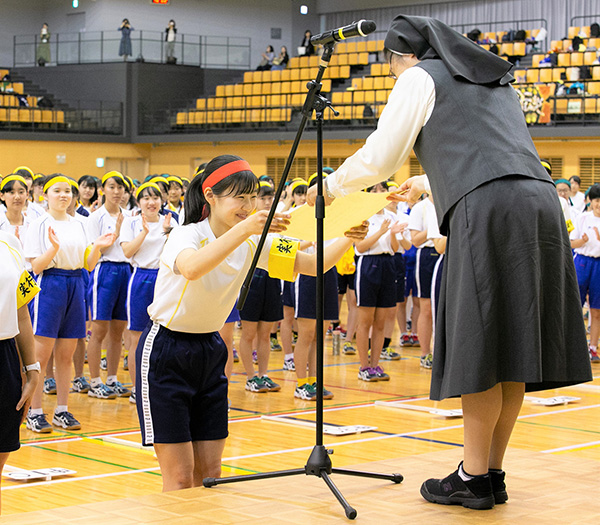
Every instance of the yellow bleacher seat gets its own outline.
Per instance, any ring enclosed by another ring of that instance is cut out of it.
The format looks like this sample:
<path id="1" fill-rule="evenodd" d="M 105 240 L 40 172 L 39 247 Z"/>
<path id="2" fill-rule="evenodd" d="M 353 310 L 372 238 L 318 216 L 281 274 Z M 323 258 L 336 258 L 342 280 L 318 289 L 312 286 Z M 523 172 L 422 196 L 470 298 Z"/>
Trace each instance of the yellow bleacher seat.
<path id="1" fill-rule="evenodd" d="M 294 107 L 299 107 L 303 106 L 305 99 L 305 95 L 303 94 L 292 94 L 289 101 L 289 104 Z"/>
<path id="2" fill-rule="evenodd" d="M 540 61 L 546 56 L 543 54 L 534 54 L 532 57 L 532 67 L 539 67 Z"/>
<path id="3" fill-rule="evenodd" d="M 266 82 L 261 84 L 261 94 L 264 95 L 268 95 L 271 93 L 271 89 L 272 83 L 270 82 Z"/>
<path id="4" fill-rule="evenodd" d="M 253 73 L 253 82 L 257 82 L 259 83 L 263 81 L 263 71 L 256 71 L 254 72 Z"/>
<path id="5" fill-rule="evenodd" d="M 308 80 L 312 77 L 310 77 L 311 68 L 302 68 L 298 70 L 299 74 L 298 76 L 298 80 Z"/>
<path id="6" fill-rule="evenodd" d="M 570 39 L 572 39 L 579 34 L 580 29 L 579 26 L 570 26 L 568 29 L 568 33 L 567 37 Z"/>
<path id="7" fill-rule="evenodd" d="M 193 123 L 197 125 L 203 125 L 207 123 L 207 112 L 205 111 L 195 111 L 193 117 Z"/>
<path id="8" fill-rule="evenodd" d="M 368 65 L 369 61 L 369 56 L 367 52 L 360 52 L 358 56 L 358 64 L 361 65 Z"/>
<path id="9" fill-rule="evenodd" d="M 586 97 L 584 100 L 584 110 L 586 114 L 593 114 L 597 113 L 597 99 L 595 98 Z"/>
<path id="10" fill-rule="evenodd" d="M 251 122 L 263 122 L 264 120 L 265 110 L 251 110 L 249 115 L 247 115 L 247 119 Z"/>
<path id="11" fill-rule="evenodd" d="M 365 100 L 364 101 L 365 98 L 364 91 L 356 91 L 354 92 L 353 93 L 353 103 L 356 104 L 363 104 Z"/>
<path id="12" fill-rule="evenodd" d="M 565 52 L 569 52 L 572 43 L 571 41 L 567 39 L 563 39 L 562 42 L 562 50 Z"/>
<path id="13" fill-rule="evenodd" d="M 591 34 L 590 26 L 583 26 L 580 28 L 580 32 L 583 32 L 587 38 L 589 38 Z"/>
<path id="14" fill-rule="evenodd" d="M 480 44 L 480 48 L 481 47 L 484 49 L 489 51 L 490 47 L 490 45 L 488 44 Z"/>
<path id="15" fill-rule="evenodd" d="M 362 77 L 355 77 L 351 79 L 351 88 L 355 90 L 361 90 L 362 88 L 362 84 L 363 80 Z"/>
<path id="16" fill-rule="evenodd" d="M 244 83 L 249 83 L 253 82 L 253 71 L 249 71 L 244 73 Z"/>
<path id="17" fill-rule="evenodd" d="M 348 65 L 349 63 L 349 54 L 345 54 L 341 55 L 338 55 L 338 65 L 342 66 L 344 65 Z"/>
<path id="18" fill-rule="evenodd" d="M 526 43 L 524 42 L 516 42 L 514 43 L 513 52 L 513 56 L 525 56 L 526 54 Z"/>
<path id="19" fill-rule="evenodd" d="M 331 85 L 332 83 L 330 79 L 327 79 L 322 82 L 322 86 L 321 91 L 325 93 L 327 93 L 331 91 Z"/>
<path id="20" fill-rule="evenodd" d="M 206 99 L 202 98 L 200 98 L 196 100 L 196 109 L 205 109 L 206 107 Z"/>
<path id="21" fill-rule="evenodd" d="M 223 85 L 218 85 L 216 88 L 216 96 L 219 97 L 224 97 L 225 95 L 225 86 Z"/>
<path id="22" fill-rule="evenodd" d="M 281 81 L 283 82 L 290 81 L 291 79 L 291 71 L 290 69 L 286 69 L 286 70 L 281 71 Z"/>
<path id="23" fill-rule="evenodd" d="M 389 76 L 389 72 L 390 72 L 389 68 L 389 64 L 385 63 L 387 64 L 382 64 L 382 75 L 385 76 Z"/>
<path id="24" fill-rule="evenodd" d="M 249 83 L 243 85 L 243 95 L 245 96 L 249 96 L 253 94 L 252 92 L 253 90 L 253 84 Z"/>
<path id="25" fill-rule="evenodd" d="M 215 106 L 215 98 L 214 98 L 211 97 L 206 100 L 206 108 L 210 110 L 213 110 Z"/>
<path id="26" fill-rule="evenodd" d="M 214 101 L 214 108 L 217 109 L 222 109 L 226 106 L 224 98 L 215 98 Z"/>
<path id="27" fill-rule="evenodd" d="M 587 85 L 586 90 L 589 94 L 596 95 L 600 95 L 600 82 L 587 82 Z"/>
<path id="28" fill-rule="evenodd" d="M 499 54 L 502 55 L 513 56 L 514 54 L 514 44 L 512 43 L 502 43 L 499 50 Z"/>
<path id="29" fill-rule="evenodd" d="M 183 125 L 187 124 L 188 120 L 189 114 L 188 112 L 178 112 L 176 118 L 176 125 Z M 44 110 L 42 117 L 44 123 L 52 122 L 51 110 Z M 0 110 L 1 111 L 7 111 L 5 110 Z M 48 119 L 49 116 L 49 121 Z"/>
<path id="30" fill-rule="evenodd" d="M 557 63 L 559 67 L 569 67 L 571 64 L 571 54 L 569 53 L 559 53 Z"/>
<path id="31" fill-rule="evenodd" d="M 281 94 L 284 94 L 291 93 L 291 82 L 281 82 Z"/>
<path id="32" fill-rule="evenodd" d="M 316 55 L 314 55 L 309 57 L 309 67 L 313 68 L 315 67 L 319 67 L 320 57 Z"/>
<path id="33" fill-rule="evenodd" d="M 33 110 L 26 108 L 19 108 L 18 111 L 18 121 L 21 122 L 25 123 L 33 121 L 32 120 L 32 116 L 31 111 Z"/>
<path id="34" fill-rule="evenodd" d="M 566 72 L 567 80 L 571 81 L 575 81 L 579 80 L 580 72 L 580 71 L 579 67 L 570 67 L 566 69 Z"/>
<path id="35" fill-rule="evenodd" d="M 539 69 L 528 69 L 526 73 L 526 81 L 529 83 L 534 83 L 539 82 Z"/>
<path id="36" fill-rule="evenodd" d="M 41 123 L 42 119 L 42 115 L 41 110 L 37 109 L 32 109 L 32 116 L 33 122 L 37 123 Z"/>
<path id="37" fill-rule="evenodd" d="M 282 106 L 281 95 L 271 95 L 268 101 L 268 105 L 272 107 L 278 107 Z"/>
<path id="38" fill-rule="evenodd" d="M 45 123 L 52 123 L 53 121 L 53 111 L 51 110 L 42 110 L 42 122 Z M 177 117 L 177 123 L 179 124 L 180 119 L 186 121 L 187 121 L 187 113 L 185 112 L 178 112 Z"/>
<path id="39" fill-rule="evenodd" d="M 375 92 L 375 98 L 376 102 L 379 102 L 386 103 L 388 99 L 389 94 L 387 90 L 382 89 Z"/>
<path id="40" fill-rule="evenodd" d="M 247 97 L 245 107 L 248 108 L 256 108 L 261 107 L 261 97 L 256 95 L 252 95 L 254 96 Z"/>
<path id="41" fill-rule="evenodd" d="M 371 76 L 380 76 L 382 73 L 382 64 L 380 63 L 375 63 L 371 65 L 371 73 L 370 71 Z"/>
<path id="42" fill-rule="evenodd" d="M 560 82 L 562 73 L 565 73 L 566 69 L 557 67 L 556 68 L 552 68 L 552 81 L 555 82 Z"/>
<path id="43" fill-rule="evenodd" d="M 342 92 L 336 92 L 332 93 L 331 101 L 333 105 L 343 104 L 343 97 L 344 93 Z"/>
<path id="44" fill-rule="evenodd" d="M 553 50 L 554 50 L 558 49 L 559 51 L 562 50 L 562 40 L 552 40 L 551 43 L 550 49 Z"/>
<path id="45" fill-rule="evenodd" d="M 339 73 L 337 78 L 349 78 L 350 76 L 350 70 L 351 72 L 350 66 L 346 65 L 342 65 L 344 66 L 339 66 Z"/>
<path id="46" fill-rule="evenodd" d="M 260 95 L 262 91 L 262 84 L 260 83 L 255 83 L 253 84 L 252 85 L 252 95 Z"/>
<path id="47" fill-rule="evenodd" d="M 339 63 L 339 56 L 338 54 L 334 54 L 331 58 L 331 59 L 329 63 L 330 66 L 337 66 Z"/>
<path id="48" fill-rule="evenodd" d="M 290 80 L 293 81 L 299 80 L 301 77 L 301 70 L 306 68 L 297 68 L 293 70 L 291 70 L 290 75 Z"/>
<path id="49" fill-rule="evenodd" d="M 592 78 L 595 80 L 600 80 L 600 66 L 593 66 L 590 68 L 592 71 Z"/>
<path id="50" fill-rule="evenodd" d="M 369 40 L 368 42 L 367 40 L 367 51 L 370 52 L 377 52 L 381 49 L 378 48 L 378 41 L 373 40 Z"/>
<path id="51" fill-rule="evenodd" d="M 276 82 L 281 81 L 282 70 L 273 70 L 275 71 L 270 71 L 271 73 L 271 82 Z"/>
<path id="52" fill-rule="evenodd" d="M 542 82 L 548 83 L 553 81 L 552 76 L 552 69 L 550 68 L 540 68 L 539 72 L 539 81 Z"/>
<path id="53" fill-rule="evenodd" d="M 359 57 L 358 53 L 349 53 L 347 58 L 348 62 L 348 65 L 358 65 L 358 57 Z"/>
<path id="54" fill-rule="evenodd" d="M 590 38 L 588 41 L 588 47 L 593 47 L 599 50 L 600 50 L 600 38 Z"/>
<path id="55" fill-rule="evenodd" d="M 346 42 L 341 42 L 336 45 L 336 49 L 335 50 L 338 54 L 342 54 L 347 53 L 347 47 L 348 43 Z"/>
<path id="56" fill-rule="evenodd" d="M 374 80 L 374 79 L 378 77 L 364 77 L 363 80 L 363 90 L 370 91 L 368 90 L 373 90 Z"/>
<path id="57" fill-rule="evenodd" d="M 367 52 L 367 41 L 362 40 L 356 43 L 356 51 L 359 53 Z"/>
<path id="58" fill-rule="evenodd" d="M 571 52 L 570 61 L 570 65 L 573 66 L 579 66 L 583 65 L 584 59 L 584 53 L 576 52 L 572 53 Z"/>
<path id="59" fill-rule="evenodd" d="M 291 69 L 299 67 L 300 61 L 300 57 L 291 57 L 288 62 L 288 69 Z"/>
<path id="60" fill-rule="evenodd" d="M 225 96 L 230 97 L 234 96 L 234 91 L 235 87 L 233 84 L 229 84 L 225 86 Z"/>
<path id="61" fill-rule="evenodd" d="M 318 67 L 310 67 L 308 71 L 308 79 L 315 79 L 318 73 Z"/>
<path id="62" fill-rule="evenodd" d="M 356 41 L 352 41 L 347 43 L 347 47 L 346 52 L 349 53 L 356 53 L 357 51 L 357 45 Z"/>
<path id="63" fill-rule="evenodd" d="M 377 93 L 373 90 L 369 90 L 371 91 L 364 91 L 364 102 L 367 103 L 374 103 L 375 101 L 375 93 Z"/>
<path id="64" fill-rule="evenodd" d="M 308 56 L 302 56 L 304 57 L 300 57 L 299 66 L 300 67 L 309 67 L 310 65 L 310 61 Z"/>
<path id="65" fill-rule="evenodd" d="M 497 36 L 496 32 L 485 32 L 484 35 L 485 38 L 489 40 L 497 40 Z"/>
<path id="66" fill-rule="evenodd" d="M 342 92 L 342 102 L 340 102 L 344 105 L 351 105 L 353 97 L 352 98 L 353 93 L 350 91 L 345 91 L 347 92 Z"/>
<path id="67" fill-rule="evenodd" d="M 554 108 L 557 114 L 566 114 L 567 112 L 568 99 L 558 98 L 556 99 L 555 100 L 555 104 Z"/>
<path id="68" fill-rule="evenodd" d="M 229 107 L 236 109 L 238 109 L 244 107 L 244 98 L 241 96 L 236 96 L 229 99 L 228 98 L 229 103 Z"/>
<path id="69" fill-rule="evenodd" d="M 244 84 L 235 84 L 234 87 L 234 96 L 240 96 L 244 95 Z"/>
<path id="70" fill-rule="evenodd" d="M 384 89 L 385 83 L 385 77 L 380 76 L 382 77 L 375 77 L 373 83 L 373 89 L 377 90 L 381 90 Z"/>
<path id="71" fill-rule="evenodd" d="M 271 87 L 271 93 L 277 95 L 282 93 L 281 89 L 282 83 L 283 82 L 274 82 Z"/>
<path id="72" fill-rule="evenodd" d="M 584 55 L 584 65 L 592 65 L 593 63 L 596 59 L 596 53 L 595 51 L 592 51 L 583 53 Z"/>

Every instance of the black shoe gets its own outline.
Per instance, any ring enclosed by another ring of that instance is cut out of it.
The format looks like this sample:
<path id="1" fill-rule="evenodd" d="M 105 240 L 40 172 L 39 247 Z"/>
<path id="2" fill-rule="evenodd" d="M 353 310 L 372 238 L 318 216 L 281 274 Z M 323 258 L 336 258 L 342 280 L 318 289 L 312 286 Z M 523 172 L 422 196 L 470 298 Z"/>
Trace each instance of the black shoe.
<path id="1" fill-rule="evenodd" d="M 463 507 L 481 510 L 494 508 L 494 497 L 489 473 L 484 475 L 474 476 L 472 480 L 464 481 L 459 477 L 458 470 L 443 479 L 430 479 L 423 483 L 420 490 L 421 494 L 426 500 L 430 502 L 448 505 L 462 505 Z"/>
<path id="2" fill-rule="evenodd" d="M 501 504 L 505 503 L 508 499 L 508 495 L 506 490 L 506 486 L 504 481 L 505 477 L 505 472 L 501 470 L 489 470 L 489 472 L 495 504 Z"/>

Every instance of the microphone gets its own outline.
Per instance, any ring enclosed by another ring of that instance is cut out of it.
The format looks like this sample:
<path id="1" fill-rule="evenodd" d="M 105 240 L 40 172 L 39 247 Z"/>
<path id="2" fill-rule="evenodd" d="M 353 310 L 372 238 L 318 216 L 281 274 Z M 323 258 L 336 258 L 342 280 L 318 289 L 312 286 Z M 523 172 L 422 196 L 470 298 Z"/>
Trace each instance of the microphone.
<path id="1" fill-rule="evenodd" d="M 361 20 L 340 28 L 324 32 L 320 34 L 311 37 L 310 41 L 314 45 L 324 45 L 354 37 L 361 36 L 363 37 L 375 31 L 376 25 L 374 21 L 370 20 Z"/>

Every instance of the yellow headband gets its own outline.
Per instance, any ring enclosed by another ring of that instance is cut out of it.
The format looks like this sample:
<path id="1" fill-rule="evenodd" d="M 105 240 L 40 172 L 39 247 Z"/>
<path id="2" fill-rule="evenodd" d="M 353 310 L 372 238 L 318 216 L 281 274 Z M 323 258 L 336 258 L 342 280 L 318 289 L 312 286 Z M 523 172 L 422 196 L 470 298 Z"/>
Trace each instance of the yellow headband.
<path id="1" fill-rule="evenodd" d="M 542 166 L 547 169 L 551 171 L 552 171 L 552 167 L 551 166 L 548 162 L 544 161 L 541 161 Z"/>
<path id="2" fill-rule="evenodd" d="M 292 193 L 296 190 L 295 189 L 301 186 L 308 186 L 308 184 L 307 182 L 303 180 L 298 180 L 300 181 L 296 181 L 291 184 L 291 191 Z"/>
<path id="3" fill-rule="evenodd" d="M 399 187 L 399 186 L 396 182 L 392 181 L 388 181 L 387 183 L 389 188 L 389 186 L 391 186 L 395 187 Z"/>
<path id="4" fill-rule="evenodd" d="M 34 175 L 33 171 L 29 168 L 25 166 L 19 166 L 21 167 L 17 167 L 13 172 L 13 173 L 18 171 L 21 170 L 25 170 L 30 173 L 31 176 L 34 177 Z"/>
<path id="5" fill-rule="evenodd" d="M 70 185 L 72 183 L 71 182 L 67 177 L 63 175 L 59 175 L 59 176 L 52 177 L 51 179 L 46 182 L 43 188 L 43 192 L 46 193 L 49 188 L 55 184 L 60 182 L 64 182 Z"/>
<path id="6" fill-rule="evenodd" d="M 155 188 L 160 194 L 161 192 L 160 187 L 155 183 L 150 181 L 140 185 L 136 190 L 135 195 L 136 199 L 138 199 L 139 194 L 145 189 L 150 187 Z"/>
<path id="7" fill-rule="evenodd" d="M 171 176 L 167 178 L 167 181 L 171 182 L 175 182 L 179 184 L 183 187 L 183 183 L 182 179 L 176 176 Z"/>
<path id="8" fill-rule="evenodd" d="M 3 179 L 0 184 L 0 191 L 2 191 L 6 185 L 8 183 L 12 181 L 18 181 L 22 183 L 26 186 L 27 186 L 26 180 L 21 176 L 19 175 L 10 175 Z"/>
<path id="9" fill-rule="evenodd" d="M 119 178 L 125 183 L 127 182 L 126 181 L 124 177 L 120 172 L 116 171 L 112 171 L 108 172 L 103 176 L 101 182 L 103 186 L 109 178 L 115 177 Z"/>
<path id="10" fill-rule="evenodd" d="M 194 176 L 196 176 L 203 173 L 205 169 L 205 168 L 200 169 L 200 167 L 198 167 L 195 172 Z"/>
<path id="11" fill-rule="evenodd" d="M 162 183 L 167 185 L 168 186 L 169 184 L 167 179 L 163 177 L 158 176 L 153 178 L 148 182 L 158 183 Z"/>
<path id="12" fill-rule="evenodd" d="M 79 191 L 79 187 L 78 183 L 74 180 L 73 179 L 69 179 L 69 183 L 75 188 Z"/>
<path id="13" fill-rule="evenodd" d="M 259 187 L 268 187 L 272 188 L 271 184 L 265 181 L 260 181 L 259 183 Z"/>
<path id="14" fill-rule="evenodd" d="M 133 180 L 131 177 L 126 176 L 125 178 L 129 185 L 131 190 L 133 190 L 135 187 Z"/>
<path id="15" fill-rule="evenodd" d="M 182 177 L 181 176 L 181 180 L 184 182 L 190 183 L 190 180 L 188 178 Z"/>
<path id="16" fill-rule="evenodd" d="M 36 180 L 45 177 L 41 174 L 35 174 L 32 176 L 33 180 Z"/>

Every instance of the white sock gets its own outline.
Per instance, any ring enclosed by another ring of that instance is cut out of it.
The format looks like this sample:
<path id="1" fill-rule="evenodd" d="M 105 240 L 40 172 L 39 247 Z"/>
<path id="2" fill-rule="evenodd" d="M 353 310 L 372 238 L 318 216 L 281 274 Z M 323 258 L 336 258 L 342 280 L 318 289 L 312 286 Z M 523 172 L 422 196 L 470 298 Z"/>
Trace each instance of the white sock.
<path id="1" fill-rule="evenodd" d="M 294 356 L 294 354 L 292 353 L 288 354 L 285 354 L 284 358 L 286 361 L 289 360 L 293 360 Z"/>
<path id="2" fill-rule="evenodd" d="M 42 415 L 43 413 L 43 409 L 41 408 L 36 409 L 30 408 L 30 414 L 33 415 Z"/>
<path id="3" fill-rule="evenodd" d="M 117 382 L 117 376 L 115 375 L 109 375 L 107 378 L 106 384 L 109 385 L 113 384 Z"/>
<path id="4" fill-rule="evenodd" d="M 464 481 L 468 481 L 474 479 L 474 476 L 472 476 L 468 474 L 464 471 L 462 463 L 461 464 L 458 471 L 459 477 Z"/>
<path id="5" fill-rule="evenodd" d="M 92 387 L 96 387 L 103 383 L 101 377 L 95 377 L 97 378 L 92 378 L 90 379 L 90 383 Z"/>
<path id="6" fill-rule="evenodd" d="M 66 405 L 62 406 L 58 406 L 58 404 L 55 410 L 55 414 L 60 414 L 58 413 L 67 412 L 68 410 L 68 406 Z"/>

